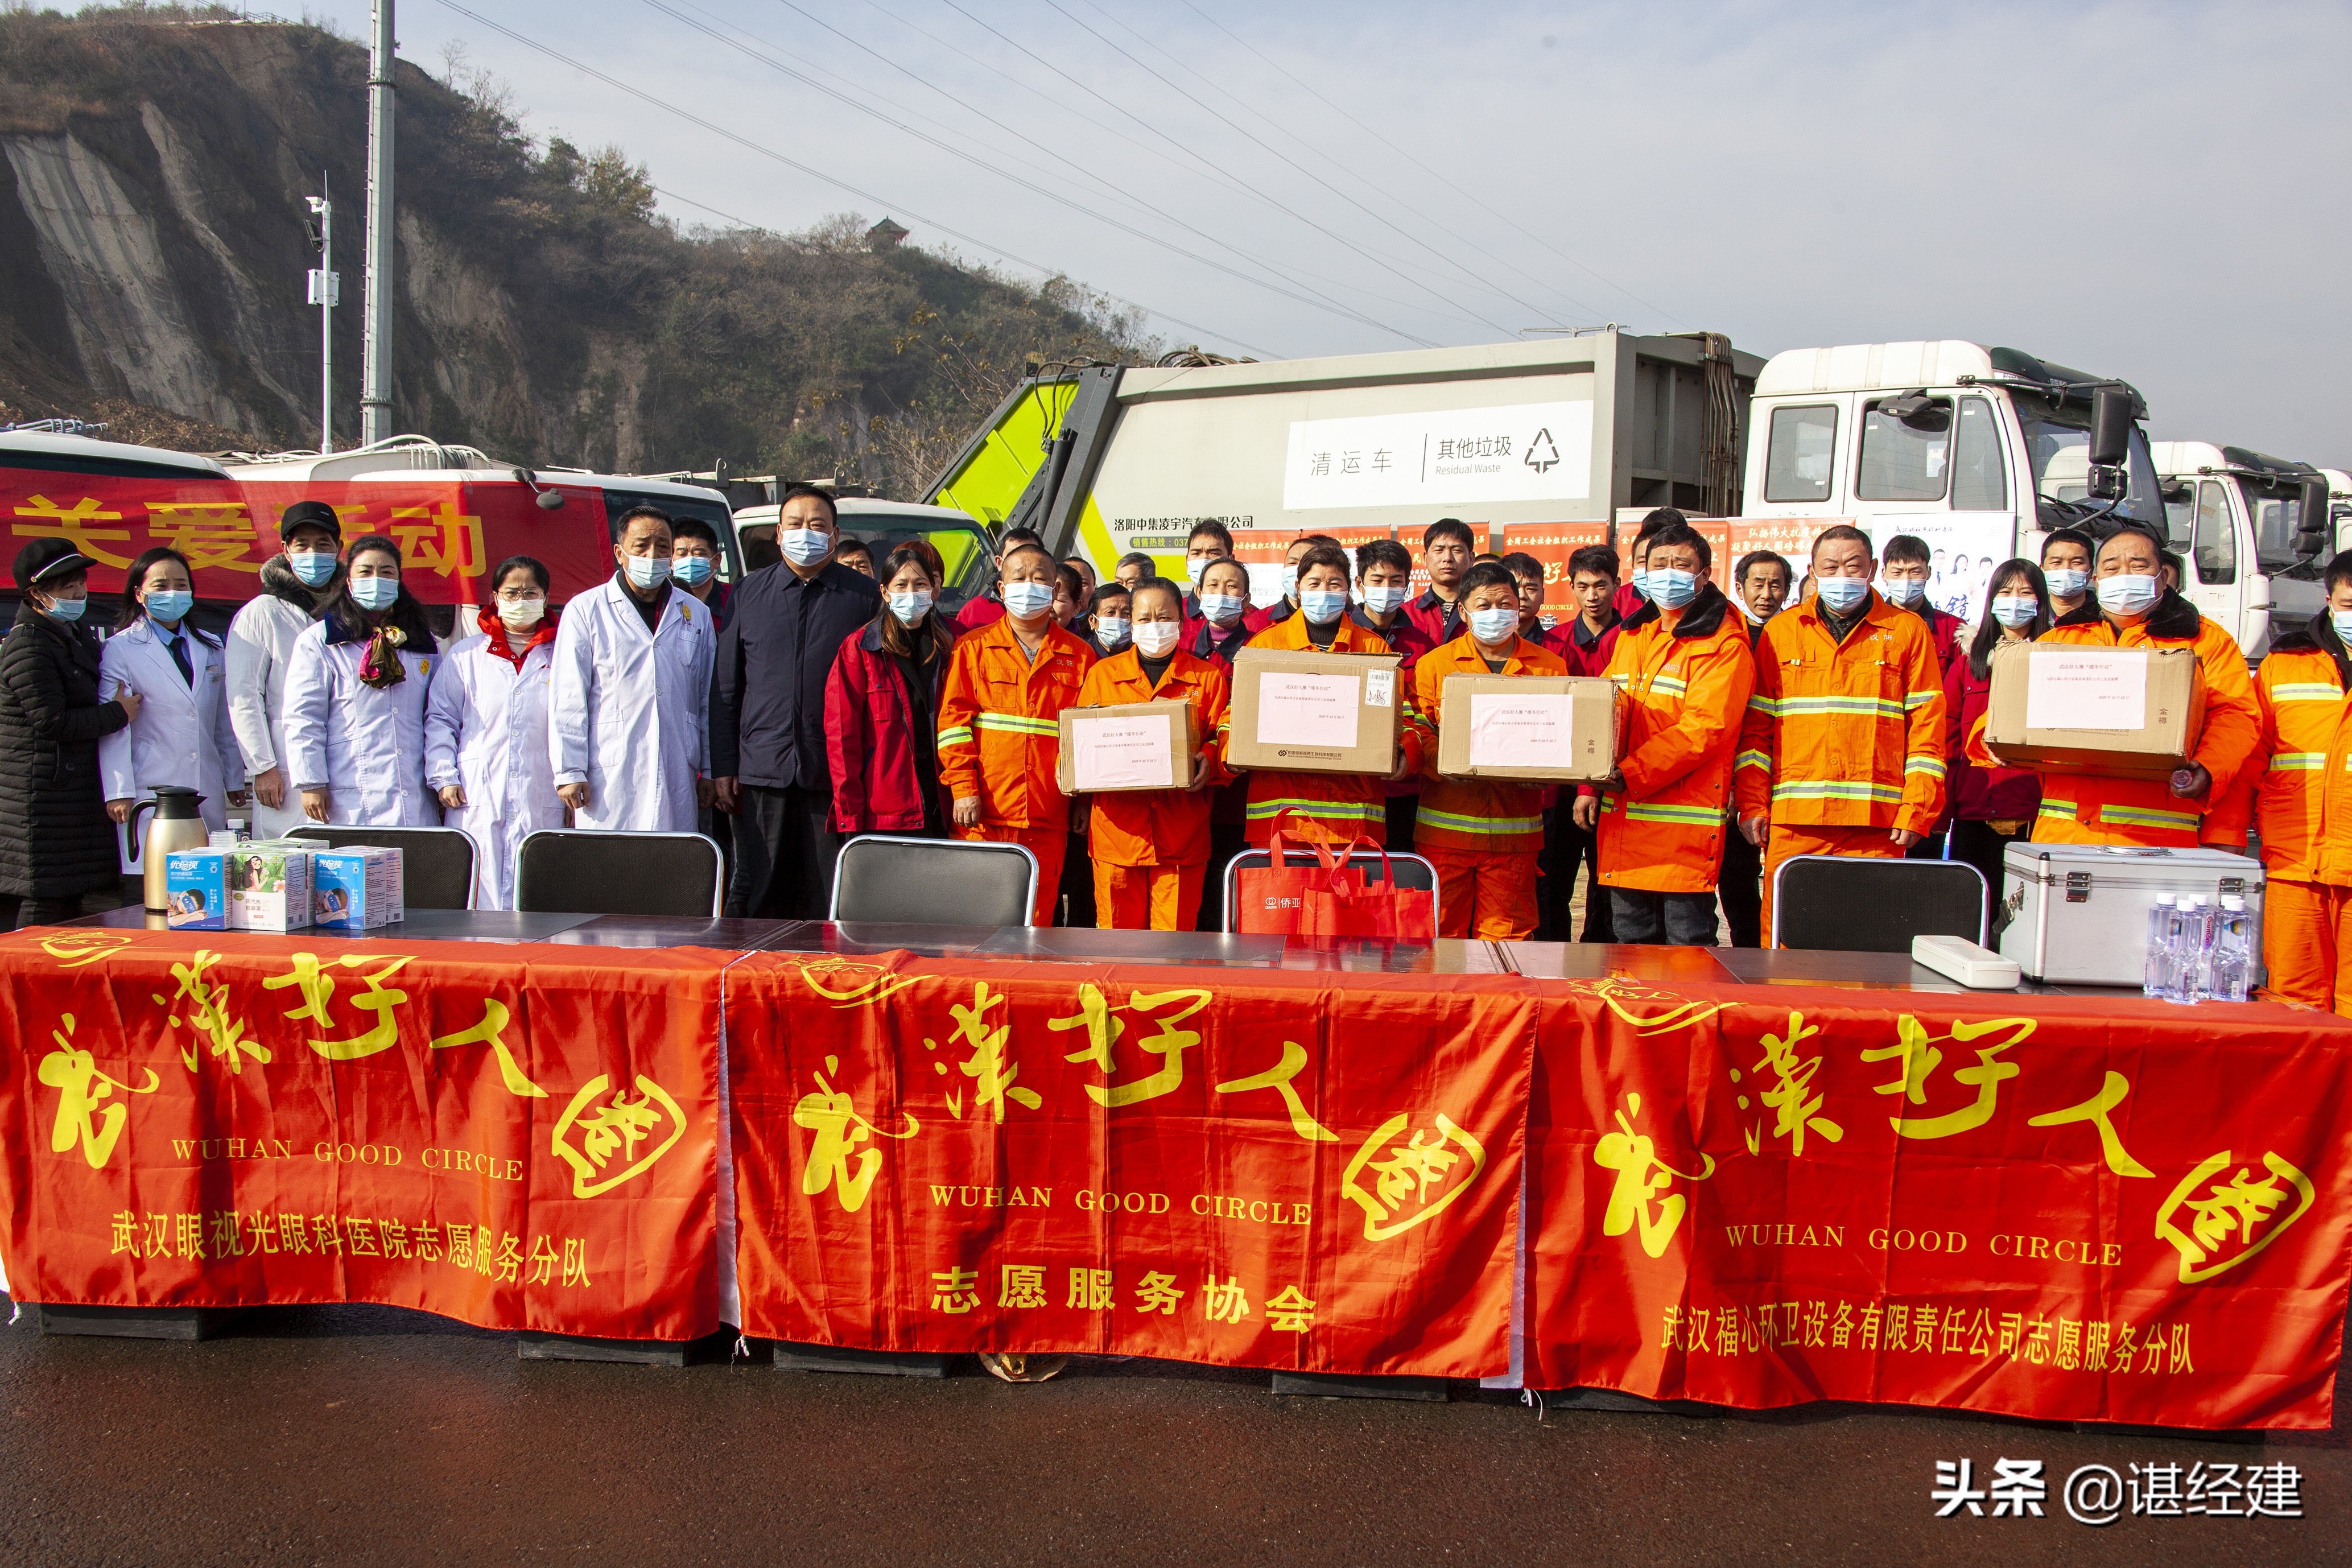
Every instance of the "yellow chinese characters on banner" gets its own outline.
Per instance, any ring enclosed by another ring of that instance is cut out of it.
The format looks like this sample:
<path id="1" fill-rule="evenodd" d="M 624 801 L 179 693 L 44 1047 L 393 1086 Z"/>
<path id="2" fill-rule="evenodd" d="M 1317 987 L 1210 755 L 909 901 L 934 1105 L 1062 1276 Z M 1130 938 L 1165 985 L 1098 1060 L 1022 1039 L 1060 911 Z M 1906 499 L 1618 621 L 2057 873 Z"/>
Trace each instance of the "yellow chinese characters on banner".
<path id="1" fill-rule="evenodd" d="M 111 1158 L 129 1115 L 123 1103 L 103 1103 L 117 1090 L 131 1094 L 152 1094 L 160 1085 L 153 1069 L 146 1069 L 146 1084 L 135 1089 L 100 1071 L 89 1051 L 78 1048 L 70 1037 L 76 1026 L 74 1015 L 66 1014 L 52 1037 L 58 1048 L 45 1055 L 37 1068 L 39 1082 L 59 1092 L 49 1141 L 52 1152 L 64 1153 L 79 1144 L 84 1160 L 91 1169 L 104 1168 Z"/>
<path id="2" fill-rule="evenodd" d="M 858 1150 L 857 1145 L 870 1137 L 909 1140 L 919 1131 L 919 1121 L 910 1113 L 905 1113 L 905 1131 L 886 1132 L 860 1115 L 852 1094 L 836 1089 L 827 1075 L 839 1075 L 839 1058 L 827 1056 L 824 1071 L 811 1074 L 818 1088 L 798 1100 L 792 1115 L 795 1125 L 814 1134 L 802 1176 L 801 1190 L 804 1196 L 815 1197 L 832 1189 L 842 1210 L 853 1214 L 862 1209 L 884 1160 L 879 1148 Z"/>
<path id="3" fill-rule="evenodd" d="M 1594 1163 L 1617 1173 L 1604 1214 L 1603 1235 L 1614 1237 L 1637 1230 L 1640 1246 L 1654 1259 L 1662 1257 L 1687 1211 L 1686 1195 L 1668 1190 L 1677 1179 L 1696 1184 L 1711 1178 L 1717 1167 L 1711 1156 L 1700 1152 L 1701 1168 L 1695 1173 L 1681 1172 L 1658 1158 L 1653 1139 L 1636 1130 L 1632 1118 L 1641 1114 L 1642 1101 L 1639 1093 L 1628 1093 L 1624 1106 L 1613 1113 L 1618 1131 L 1603 1134 L 1594 1145 Z"/>
<path id="4" fill-rule="evenodd" d="M 2259 1255 L 2307 1212 L 2316 1200 L 2316 1187 L 2306 1174 L 2273 1152 L 2266 1152 L 2262 1159 L 2268 1174 L 2258 1180 L 2242 1165 L 2224 1180 L 2212 1180 L 2233 1163 L 2231 1151 L 2224 1150 L 2202 1161 L 2176 1185 L 2158 1212 L 2154 1233 L 2179 1252 L 2179 1280 L 2185 1285 L 2209 1280 Z M 2193 1195 L 2200 1185 L 2209 1184 L 2203 1195 Z M 2280 1214 L 2291 1196 L 2294 1206 Z"/>
<path id="5" fill-rule="evenodd" d="M 677 1143 L 686 1131 L 686 1117 L 674 1097 L 642 1073 L 634 1079 L 638 1097 L 632 1101 L 625 1089 L 614 1093 L 608 1102 L 595 1103 L 611 1088 L 608 1076 L 600 1074 L 583 1086 L 567 1105 L 551 1134 L 551 1152 L 572 1170 L 572 1196 L 594 1197 L 644 1174 Z"/>
<path id="6" fill-rule="evenodd" d="M 1366 1239 L 1384 1242 L 1434 1217 L 1473 1187 L 1485 1173 L 1487 1155 L 1480 1142 L 1443 1112 L 1437 1112 L 1433 1130 L 1413 1129 L 1403 1140 L 1412 1118 L 1402 1112 L 1384 1122 L 1363 1142 L 1347 1166 L 1341 1183 L 1342 1193 L 1364 1213 Z"/>

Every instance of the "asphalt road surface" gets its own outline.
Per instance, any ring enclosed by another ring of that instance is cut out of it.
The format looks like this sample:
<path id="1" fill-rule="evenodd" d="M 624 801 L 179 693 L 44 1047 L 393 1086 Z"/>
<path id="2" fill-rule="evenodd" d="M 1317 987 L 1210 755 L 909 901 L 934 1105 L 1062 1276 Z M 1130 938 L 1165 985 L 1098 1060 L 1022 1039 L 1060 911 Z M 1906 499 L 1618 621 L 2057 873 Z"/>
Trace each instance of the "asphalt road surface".
<path id="1" fill-rule="evenodd" d="M 676 1369 L 518 1361 L 513 1338 L 385 1308 L 257 1310 L 203 1344 L 41 1336 L 30 1310 L 0 1335 L 2 1561 L 7 1563 L 554 1563 L 656 1568 L 695 1563 L 1517 1563 L 1871 1564 L 2321 1564 L 2352 1561 L 2352 1428 L 2222 1442 L 1845 1405 L 1758 1415 L 1537 1409 L 1459 1384 L 1450 1404 L 1271 1396 L 1263 1374 L 1083 1359 L 1053 1383 L 1009 1386 L 967 1364 L 945 1382 L 778 1371 L 764 1353 Z M 2132 1516 L 2096 1529 L 2067 1518 L 2059 1489 L 2078 1466 L 2276 1466 L 2299 1469 L 2302 1520 Z M 2043 1517 L 1933 1517 L 1937 1461 L 1968 1458 L 1982 1489 L 2002 1458 L 2042 1461 L 2051 1486 Z"/>

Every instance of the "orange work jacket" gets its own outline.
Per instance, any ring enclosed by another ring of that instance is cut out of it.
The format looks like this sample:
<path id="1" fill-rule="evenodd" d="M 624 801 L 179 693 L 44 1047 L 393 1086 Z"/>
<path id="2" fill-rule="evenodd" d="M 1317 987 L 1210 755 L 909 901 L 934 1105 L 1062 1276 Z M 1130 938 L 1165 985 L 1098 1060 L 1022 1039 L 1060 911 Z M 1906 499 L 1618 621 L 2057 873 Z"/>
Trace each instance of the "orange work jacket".
<path id="1" fill-rule="evenodd" d="M 1755 682 L 1741 731 L 1734 774 L 1738 815 L 1743 819 L 1763 815 L 1779 824 L 1931 831 L 1942 811 L 1946 781 L 1943 690 L 1930 634 L 1919 616 L 1890 605 L 1874 591 L 1861 620 L 1840 644 L 1823 623 L 1818 601 L 1811 596 L 1765 623 L 1754 649 Z"/>
<path id="2" fill-rule="evenodd" d="M 1605 885 L 1664 892 L 1697 893 L 1714 889 L 1719 876 L 1734 760 L 1755 679 L 1755 662 L 1742 619 L 1711 584 L 1669 631 L 1653 603 L 1622 624 L 1606 673 L 1620 688 L 1625 706 L 1622 794 L 1601 794 L 1597 851 L 1599 877 Z"/>
<path id="3" fill-rule="evenodd" d="M 1344 843 L 1365 834 L 1378 840 L 1383 837 L 1386 808 L 1381 778 L 1370 775 L 1262 770 L 1249 772 L 1246 813 L 1248 843 L 1265 845 L 1280 816 L 1295 818 L 1285 829 L 1303 837 Z M 1293 614 L 1258 632 L 1246 646 L 1293 652 L 1311 650 L 1304 615 Z M 1379 633 L 1343 616 L 1325 652 L 1347 654 L 1387 654 L 1392 650 Z M 1421 767 L 1422 736 L 1412 718 L 1409 685 L 1400 698 L 1406 710 L 1399 715 L 1399 738 L 1408 775 Z M 1221 763 L 1230 721 L 1230 715 L 1219 727 Z"/>
<path id="4" fill-rule="evenodd" d="M 941 777 L 952 798 L 980 796 L 983 828 L 1067 829 L 1069 803 L 1057 785 L 1058 714 L 1076 702 L 1086 674 L 1097 657 L 1080 639 L 1049 623 L 1034 661 L 1024 655 L 1008 616 L 961 637 L 955 644 L 939 706 L 938 752 Z"/>
<path id="5" fill-rule="evenodd" d="M 1415 820 L 1414 847 L 1457 855 L 1536 854 L 1542 847 L 1544 785 L 1445 777 L 1436 773 L 1436 737 L 1443 717 L 1444 681 L 1448 675 L 1566 676 L 1567 665 L 1558 655 L 1524 637 L 1517 639 L 1500 671 L 1491 671 L 1472 634 L 1465 632 L 1419 658 L 1413 677 L 1415 723 L 1423 735 L 1423 778 Z"/>
<path id="6" fill-rule="evenodd" d="M 2347 667 L 2352 660 L 2331 637 L 2325 647 L 2311 630 L 2297 630 L 2277 639 L 2256 674 L 2255 689 L 2262 717 L 2261 744 L 2242 780 L 2241 792 L 2250 793 L 2264 864 L 2271 877 L 2340 886 L 2352 885 L 2352 701 L 2347 701 Z"/>
<path id="7" fill-rule="evenodd" d="M 1223 780 L 1224 769 L 1214 762 L 1214 739 L 1226 716 L 1231 679 L 1223 666 L 1177 649 L 1156 689 L 1149 684 L 1138 653 L 1131 647 L 1095 663 L 1085 679 L 1076 706 L 1083 708 L 1181 700 L 1192 705 L 1195 734 L 1206 742 L 1213 756 L 1206 783 L 1198 790 L 1122 791 L 1093 795 L 1088 851 L 1095 861 L 1119 866 L 1204 865 L 1210 858 L 1210 826 L 1215 789 Z"/>
<path id="8" fill-rule="evenodd" d="M 2196 653 L 2200 671 L 2199 700 L 2203 716 L 2192 759 L 2205 768 L 2212 782 L 2202 800 L 2174 796 L 2166 779 L 2122 779 L 2043 769 L 2042 800 L 2031 837 L 2033 842 L 2176 847 L 2210 844 L 2243 846 L 2246 824 L 2245 795 L 2239 786 L 2251 767 L 2257 764 L 2263 726 L 2261 707 L 2242 653 L 2231 637 L 2176 593 L 2167 592 L 2148 615 L 2119 634 L 2099 611 L 2094 597 L 2043 635 L 2040 642 L 2111 647 L 2186 647 Z M 1993 762 L 1981 742 L 1986 722 L 1979 719 L 1968 738 L 1971 761 Z"/>

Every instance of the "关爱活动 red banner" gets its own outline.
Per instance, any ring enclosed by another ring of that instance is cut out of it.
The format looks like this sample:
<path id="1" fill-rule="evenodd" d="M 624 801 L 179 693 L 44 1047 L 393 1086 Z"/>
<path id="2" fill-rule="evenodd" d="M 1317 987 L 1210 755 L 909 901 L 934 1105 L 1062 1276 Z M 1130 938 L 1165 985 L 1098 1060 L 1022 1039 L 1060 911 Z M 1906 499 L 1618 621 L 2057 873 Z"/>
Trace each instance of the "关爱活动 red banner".
<path id="1" fill-rule="evenodd" d="M 1508 983 L 1352 973 L 1345 989 L 1267 971 L 916 959 L 899 952 L 864 963 L 818 956 L 753 954 L 726 977 L 743 1329 L 755 1335 L 870 1350 L 1114 1353 L 1297 1370 L 1475 1377 L 1506 1369 L 1533 999 Z"/>
<path id="2" fill-rule="evenodd" d="M 1830 1398 L 1958 1406 L 2022 1416 L 2219 1427 L 2327 1426 L 2346 1306 L 2352 1030 L 2324 1015 L 2265 1005 L 2262 1028 L 2230 1031 L 2231 1011 L 2127 999 L 2021 998 L 1696 986 L 1670 990 L 1601 980 L 1546 985 L 1532 1101 L 1527 1382 L 1753 1407 Z"/>
<path id="3" fill-rule="evenodd" d="M 20 1300 L 173 1308 L 362 1300 L 430 1310 L 482 1326 L 635 1339 L 684 1340 L 718 1326 L 716 1170 L 719 954 L 407 942 L 393 927 L 362 943 L 330 937 L 34 928 L 0 938 L 0 1021 L 14 1058 L 0 1110 L 8 1284 Z"/>

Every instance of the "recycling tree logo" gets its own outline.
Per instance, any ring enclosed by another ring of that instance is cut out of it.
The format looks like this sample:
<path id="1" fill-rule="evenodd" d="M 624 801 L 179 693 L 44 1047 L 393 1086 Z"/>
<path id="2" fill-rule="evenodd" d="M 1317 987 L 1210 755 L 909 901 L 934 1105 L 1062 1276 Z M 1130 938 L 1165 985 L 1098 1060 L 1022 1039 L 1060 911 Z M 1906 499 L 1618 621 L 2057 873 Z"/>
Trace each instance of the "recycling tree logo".
<path id="1" fill-rule="evenodd" d="M 1539 474 L 1545 473 L 1559 460 L 1559 453 L 1547 427 L 1539 430 L 1527 445 L 1522 461 Z"/>

